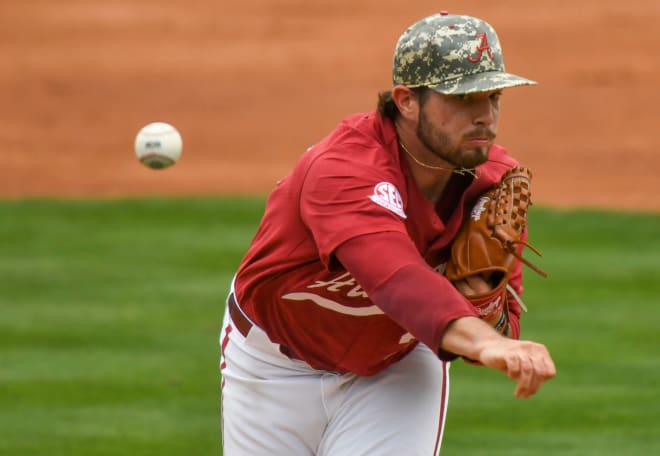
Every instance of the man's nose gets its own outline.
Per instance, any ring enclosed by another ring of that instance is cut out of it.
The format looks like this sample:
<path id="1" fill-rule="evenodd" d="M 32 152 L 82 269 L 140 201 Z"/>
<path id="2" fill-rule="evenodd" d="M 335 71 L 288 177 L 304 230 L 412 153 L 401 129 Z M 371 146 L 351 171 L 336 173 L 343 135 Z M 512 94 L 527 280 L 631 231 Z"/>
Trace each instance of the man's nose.
<path id="1" fill-rule="evenodd" d="M 490 126 L 496 121 L 497 117 L 497 109 L 491 102 L 489 98 L 477 100 L 476 99 L 472 107 L 473 109 L 473 123 L 476 125 L 481 125 Z"/>

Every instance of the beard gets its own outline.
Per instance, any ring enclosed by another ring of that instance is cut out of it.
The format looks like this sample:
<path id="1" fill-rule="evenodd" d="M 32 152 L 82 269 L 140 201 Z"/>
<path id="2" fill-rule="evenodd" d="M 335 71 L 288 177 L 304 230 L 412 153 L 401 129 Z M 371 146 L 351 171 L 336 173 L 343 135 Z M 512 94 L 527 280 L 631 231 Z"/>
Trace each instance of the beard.
<path id="1" fill-rule="evenodd" d="M 439 158 L 458 168 L 473 168 L 485 162 L 488 158 L 488 153 L 489 147 L 462 148 L 453 144 L 449 135 L 431 123 L 425 114 L 423 109 L 421 109 L 418 118 L 418 124 L 416 133 L 418 138 L 426 148 Z M 463 136 L 464 139 L 477 138 L 487 138 L 492 141 L 495 137 L 495 133 L 486 127 L 480 127 Z"/>

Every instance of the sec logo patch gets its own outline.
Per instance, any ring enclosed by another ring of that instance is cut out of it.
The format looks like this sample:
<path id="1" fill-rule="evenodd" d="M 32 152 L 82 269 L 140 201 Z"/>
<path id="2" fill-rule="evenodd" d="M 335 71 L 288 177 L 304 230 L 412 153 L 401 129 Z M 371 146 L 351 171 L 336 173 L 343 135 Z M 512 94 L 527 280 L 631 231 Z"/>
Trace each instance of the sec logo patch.
<path id="1" fill-rule="evenodd" d="M 374 188 L 374 192 L 369 198 L 374 202 L 380 206 L 385 208 L 393 212 L 404 219 L 407 217 L 404 211 L 403 201 L 397 187 L 388 182 L 379 182 Z"/>

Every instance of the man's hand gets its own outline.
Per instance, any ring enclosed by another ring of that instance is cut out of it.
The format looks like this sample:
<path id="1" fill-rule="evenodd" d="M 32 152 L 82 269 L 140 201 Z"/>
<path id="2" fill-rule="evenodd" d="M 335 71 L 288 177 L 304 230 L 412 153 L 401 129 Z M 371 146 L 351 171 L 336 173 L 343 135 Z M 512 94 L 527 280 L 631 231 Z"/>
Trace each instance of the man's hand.
<path id="1" fill-rule="evenodd" d="M 482 295 L 491 292 L 493 287 L 480 275 L 474 274 L 454 282 L 454 285 L 461 294 L 466 297 L 470 297 L 478 295 Z"/>
<path id="2" fill-rule="evenodd" d="M 442 339 L 441 348 L 445 350 L 479 362 L 485 366 L 499 370 L 517 383 L 514 395 L 518 398 L 528 398 L 535 394 L 544 382 L 554 377 L 556 373 L 555 365 L 548 351 L 544 345 L 530 341 L 521 341 L 507 338 L 499 334 L 489 325 L 477 317 L 464 317 L 456 320 L 450 325 Z"/>
<path id="3" fill-rule="evenodd" d="M 478 358 L 483 365 L 500 370 L 511 379 L 517 382 L 514 394 L 518 398 L 528 398 L 537 392 L 544 382 L 554 377 L 556 373 L 556 368 L 548 351 L 544 345 L 530 341 L 520 341 L 502 338 L 503 340 L 487 344 Z"/>

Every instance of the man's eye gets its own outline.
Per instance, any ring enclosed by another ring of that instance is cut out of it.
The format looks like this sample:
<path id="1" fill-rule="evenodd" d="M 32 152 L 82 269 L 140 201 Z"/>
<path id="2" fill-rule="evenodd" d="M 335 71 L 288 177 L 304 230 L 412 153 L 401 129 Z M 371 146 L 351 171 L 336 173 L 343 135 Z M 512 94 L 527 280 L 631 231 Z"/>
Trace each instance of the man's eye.
<path id="1" fill-rule="evenodd" d="M 490 97 L 492 101 L 499 101 L 500 98 L 502 94 L 501 92 L 496 92 L 492 94 L 491 93 Z"/>

